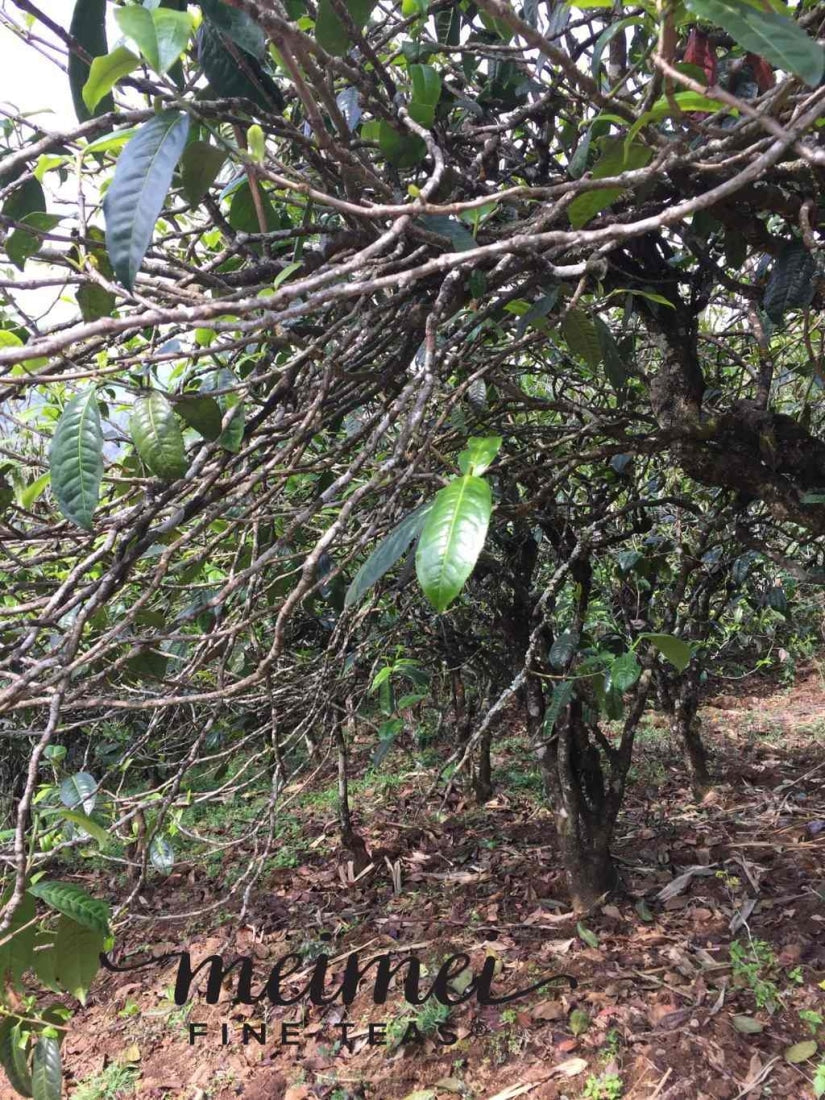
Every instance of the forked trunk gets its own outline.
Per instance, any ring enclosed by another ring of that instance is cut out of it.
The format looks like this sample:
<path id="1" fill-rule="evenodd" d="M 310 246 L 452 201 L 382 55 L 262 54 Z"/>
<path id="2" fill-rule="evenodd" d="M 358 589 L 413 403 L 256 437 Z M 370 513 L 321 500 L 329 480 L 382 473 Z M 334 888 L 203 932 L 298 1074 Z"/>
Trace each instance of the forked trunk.
<path id="1" fill-rule="evenodd" d="M 491 755 L 492 730 L 488 727 L 479 741 L 477 763 L 473 778 L 475 795 L 479 804 L 483 804 L 491 798 L 493 793 Z"/>
<path id="2" fill-rule="evenodd" d="M 697 674 L 691 668 L 686 675 L 675 698 L 672 722 L 673 733 L 681 740 L 684 746 L 689 775 L 694 796 L 697 800 L 703 797 L 711 785 L 706 752 L 701 736 L 701 722 L 698 715 L 699 694 Z"/>
<path id="3" fill-rule="evenodd" d="M 618 884 L 618 875 L 609 848 L 609 841 L 612 828 L 595 837 L 583 839 L 574 828 L 569 830 L 565 819 L 560 820 L 557 814 L 556 822 L 563 863 L 573 909 L 578 912 L 586 912 L 615 890 Z"/>

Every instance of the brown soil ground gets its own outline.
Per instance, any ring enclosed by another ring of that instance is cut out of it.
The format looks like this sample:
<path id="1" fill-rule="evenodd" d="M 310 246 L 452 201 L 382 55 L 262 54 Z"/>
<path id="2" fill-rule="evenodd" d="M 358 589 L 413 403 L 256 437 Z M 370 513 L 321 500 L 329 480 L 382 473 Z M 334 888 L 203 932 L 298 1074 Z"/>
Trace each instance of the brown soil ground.
<path id="1" fill-rule="evenodd" d="M 310 853 L 299 866 L 274 871 L 258 884 L 244 927 L 234 927 L 227 912 L 213 911 L 185 921 L 162 919 L 164 914 L 196 910 L 216 898 L 216 887 L 198 867 L 151 882 L 117 948 L 120 962 L 190 947 L 195 962 L 216 951 L 254 956 L 259 989 L 276 959 L 294 947 L 322 949 L 321 932 L 331 933 L 330 955 L 411 950 L 434 972 L 442 958 L 464 950 L 478 971 L 487 954 L 497 959 L 495 989 L 522 989 L 549 972 L 574 975 L 577 988 L 539 991 L 505 1006 L 479 1006 L 474 999 L 451 1010 L 447 1025 L 458 1041 L 442 1046 L 433 1033 L 394 1047 L 369 1043 L 367 1021 L 387 1024 L 397 1040 L 411 1011 L 394 990 L 385 1006 L 374 1006 L 368 990 L 349 1008 L 234 1006 L 229 991 L 212 1007 L 198 994 L 190 1008 L 177 1009 L 170 997 L 176 966 L 99 976 L 64 1045 L 71 1097 L 113 1063 L 126 1066 L 136 1095 L 150 1100 L 274 1100 L 443 1100 L 447 1098 L 569 1100 L 724 1100 L 814 1097 L 812 1079 L 825 1049 L 825 1026 L 800 1011 L 825 1016 L 825 689 L 818 671 L 811 671 L 790 689 L 761 689 L 751 680 L 709 697 L 702 716 L 718 785 L 700 805 L 691 798 L 679 752 L 654 715 L 641 732 L 632 785 L 614 846 L 624 877 L 624 894 L 578 923 L 566 911 L 565 887 L 555 858 L 552 822 L 530 782 L 530 764 L 516 737 L 506 741 L 496 762 L 500 779 L 494 799 L 481 810 L 469 800 L 422 808 L 430 776 L 412 771 L 403 785 L 354 800 L 357 822 L 376 864 L 356 882 L 346 882 L 345 860 L 334 858 L 335 808 L 328 805 L 302 811 L 302 831 Z M 762 960 L 750 978 L 731 961 L 732 941 L 743 944 L 746 965 L 760 942 Z M 785 1057 L 790 1047 L 803 1041 L 819 1041 L 819 1053 L 797 1064 Z M 268 1023 L 267 1044 L 241 1042 L 241 1026 Z M 279 1042 L 282 1021 L 297 1021 L 294 1046 Z M 207 1034 L 190 1047 L 187 1029 L 192 1022 L 207 1024 Z M 667 898 L 657 896 L 690 868 L 695 871 Z M 350 1021 L 351 1047 L 340 1045 L 340 1022 Z M 88 1092 L 86 1098 L 111 1100 L 133 1092 Z M 229 1044 L 221 1046 L 221 1023 L 229 1024 Z"/>

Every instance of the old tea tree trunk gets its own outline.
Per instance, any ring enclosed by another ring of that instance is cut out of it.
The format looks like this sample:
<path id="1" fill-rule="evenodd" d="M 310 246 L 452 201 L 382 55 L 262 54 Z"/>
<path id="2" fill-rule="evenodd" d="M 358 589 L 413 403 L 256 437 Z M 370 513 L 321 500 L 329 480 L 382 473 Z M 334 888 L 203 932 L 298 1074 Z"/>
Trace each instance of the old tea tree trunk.
<path id="1" fill-rule="evenodd" d="M 618 745 L 611 744 L 596 724 L 586 722 L 581 698 L 573 698 L 550 730 L 544 726 L 543 738 L 535 747 L 542 768 L 547 796 L 554 815 L 561 856 L 574 910 L 586 912 L 617 887 L 618 877 L 610 847 L 630 765 L 635 732 L 649 693 L 652 675 L 649 669 L 643 672 L 634 690 Z"/>

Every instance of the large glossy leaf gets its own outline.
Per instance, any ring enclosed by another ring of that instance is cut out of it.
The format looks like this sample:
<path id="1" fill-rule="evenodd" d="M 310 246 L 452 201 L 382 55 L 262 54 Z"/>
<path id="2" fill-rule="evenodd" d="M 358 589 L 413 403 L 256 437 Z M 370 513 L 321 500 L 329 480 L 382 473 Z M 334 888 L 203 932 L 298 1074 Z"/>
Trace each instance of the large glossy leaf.
<path id="1" fill-rule="evenodd" d="M 62 1092 L 62 1073 L 60 1049 L 58 1040 L 49 1036 L 41 1034 L 35 1046 L 32 1064 L 32 1095 L 35 1100 L 60 1100 Z"/>
<path id="2" fill-rule="evenodd" d="M 198 37 L 200 64 L 216 97 L 246 98 L 266 111 L 279 110 L 284 106 L 283 97 L 277 85 L 263 67 L 259 59 L 244 48 L 231 36 L 209 18 L 204 17 Z"/>
<path id="3" fill-rule="evenodd" d="M 752 6 L 744 0 L 686 0 L 686 8 L 695 15 L 721 26 L 745 49 L 765 58 L 775 66 L 798 76 L 811 86 L 819 84 L 825 72 L 825 50 L 793 20 L 774 11 Z"/>
<path id="4" fill-rule="evenodd" d="M 420 534 L 431 506 L 431 502 L 419 507 L 403 518 L 400 522 L 381 542 L 359 569 L 349 587 L 345 599 L 345 607 L 355 606 L 363 597 L 396 563 Z"/>
<path id="5" fill-rule="evenodd" d="M 181 177 L 183 193 L 191 205 L 197 205 L 215 181 L 226 159 L 226 153 L 210 143 L 196 140 L 186 147 L 181 160 Z"/>
<path id="6" fill-rule="evenodd" d="M 25 1050 L 20 1045 L 21 1032 L 19 1023 L 12 1017 L 8 1017 L 0 1023 L 0 1062 L 12 1087 L 18 1095 L 25 1097 L 32 1097 L 32 1087 L 31 1076 Z"/>
<path id="7" fill-rule="evenodd" d="M 130 420 L 130 430 L 133 442 L 143 462 L 154 475 L 167 480 L 181 477 L 186 472 L 187 466 L 183 436 L 179 424 L 169 403 L 159 391 L 153 391 L 136 399 Z"/>
<path id="8" fill-rule="evenodd" d="M 80 887 L 74 884 L 50 880 L 40 880 L 29 888 L 29 893 L 43 901 L 52 908 L 87 928 L 99 932 L 105 936 L 109 935 L 109 907 L 104 901 L 90 896 Z"/>
<path id="9" fill-rule="evenodd" d="M 151 240 L 155 224 L 162 209 L 171 181 L 174 169 L 184 148 L 189 128 L 189 116 L 169 109 L 160 113 L 143 125 L 125 147 L 118 160 L 114 177 L 104 200 L 107 248 L 114 271 L 125 287 L 131 289 Z"/>
<path id="10" fill-rule="evenodd" d="M 68 402 L 58 422 L 49 455 L 50 475 L 52 491 L 63 515 L 85 529 L 92 529 L 94 513 L 98 503 L 103 470 L 103 437 L 96 391 L 90 386 Z"/>
<path id="11" fill-rule="evenodd" d="M 602 361 L 602 346 L 593 320 L 584 312 L 575 308 L 568 311 L 562 320 L 561 327 L 562 334 L 572 353 L 581 358 L 591 367 L 598 367 Z"/>
<path id="12" fill-rule="evenodd" d="M 245 422 L 245 406 L 235 391 L 217 395 L 216 400 L 221 412 L 222 419 L 232 409 L 236 410 L 226 428 L 220 433 L 219 440 L 220 445 L 232 453 L 236 453 L 240 450 L 243 438 Z M 237 385 L 237 380 L 230 370 L 222 368 L 213 373 L 206 381 L 206 390 L 229 390 Z"/>
<path id="13" fill-rule="evenodd" d="M 315 29 L 315 35 L 318 45 L 331 54 L 341 56 L 347 53 L 352 43 L 347 29 L 332 7 L 330 0 L 319 0 Z M 344 0 L 345 5 L 356 27 L 360 29 L 365 27 L 376 0 Z"/>
<path id="14" fill-rule="evenodd" d="M 60 792 L 60 799 L 67 808 L 71 810 L 79 808 L 86 814 L 91 814 L 94 809 L 96 801 L 97 782 L 92 774 L 85 772 L 79 772 L 67 778 L 61 783 Z"/>
<path id="15" fill-rule="evenodd" d="M 621 137 L 604 139 L 604 150 L 592 173 L 594 180 L 616 176 L 624 172 L 645 167 L 649 162 L 653 154 L 653 149 L 640 144 L 628 143 Z M 609 206 L 623 194 L 623 188 L 609 188 L 586 192 L 576 197 L 567 208 L 568 215 L 571 225 L 575 229 L 580 228 L 589 222 L 595 215 Z"/>
<path id="16" fill-rule="evenodd" d="M 543 730 L 545 737 L 550 737 L 553 733 L 555 725 L 564 709 L 570 701 L 573 695 L 574 683 L 566 680 L 554 685 L 553 694 L 544 715 Z"/>
<path id="17" fill-rule="evenodd" d="M 641 667 L 634 652 L 626 652 L 615 659 L 611 664 L 608 671 L 608 682 L 606 686 L 606 691 L 614 690 L 621 693 L 630 689 L 637 681 L 641 673 Z"/>
<path id="18" fill-rule="evenodd" d="M 458 461 L 462 474 L 469 474 L 480 476 L 486 471 L 495 458 L 502 444 L 502 436 L 489 436 L 487 437 L 471 437 L 468 441 L 467 448 L 460 453 Z"/>
<path id="19" fill-rule="evenodd" d="M 776 259 L 764 293 L 763 305 L 768 316 L 775 324 L 779 324 L 788 309 L 807 307 L 812 301 L 816 288 L 817 263 L 802 241 L 794 240 L 785 244 Z"/>
<path id="20" fill-rule="evenodd" d="M 481 478 L 471 475 L 466 475 L 455 479 L 438 493 L 428 514 L 419 541 L 416 556 L 416 572 L 423 591 L 437 612 L 443 612 L 460 592 L 474 568 L 485 541 L 492 508 L 492 496 L 488 483 Z"/>
<path id="21" fill-rule="evenodd" d="M 264 32 L 250 16 L 220 0 L 201 0 L 202 11 L 216 26 L 242 49 L 249 54 L 260 59 L 264 55 L 266 47 L 266 38 Z"/>
<path id="22" fill-rule="evenodd" d="M 117 9 L 114 14 L 122 32 L 134 41 L 152 68 L 159 74 L 167 72 L 184 50 L 192 30 L 192 20 L 188 13 L 159 8 L 152 10 L 137 5 Z"/>
<path id="23" fill-rule="evenodd" d="M 59 919 L 54 949 L 56 954 L 55 963 L 55 975 L 60 986 L 85 1004 L 87 991 L 99 967 L 99 955 L 103 948 L 105 937 L 100 931 L 83 926 L 71 918 L 64 915 Z"/>
<path id="24" fill-rule="evenodd" d="M 82 100 L 89 112 L 93 112 L 104 97 L 112 98 L 108 94 L 116 83 L 135 69 L 140 63 L 139 58 L 124 46 L 118 46 L 112 52 L 95 58 L 90 66 L 88 78 L 82 88 Z"/>
<path id="25" fill-rule="evenodd" d="M 567 667 L 578 649 L 579 639 L 577 634 L 570 630 L 565 630 L 553 641 L 548 655 L 551 667 L 555 669 L 563 669 Z"/>
<path id="26" fill-rule="evenodd" d="M 188 425 L 196 430 L 205 438 L 211 441 L 216 439 L 221 435 L 222 413 L 220 407 L 215 399 L 203 394 L 186 394 L 174 399 L 174 410 Z"/>
<path id="27" fill-rule="evenodd" d="M 105 24 L 106 12 L 106 0 L 76 0 L 69 32 L 92 60 L 108 53 Z M 84 87 L 89 77 L 90 65 L 71 50 L 68 59 L 68 73 L 72 98 L 78 120 L 82 122 L 92 117 L 113 110 L 114 105 L 111 95 L 102 92 L 95 102 L 94 107 L 89 107 L 83 94 Z"/>
<path id="28" fill-rule="evenodd" d="M 160 874 L 167 876 L 171 873 L 175 862 L 175 854 L 173 846 L 165 836 L 156 834 L 151 843 L 149 849 L 149 857 L 151 864 Z"/>
<path id="29" fill-rule="evenodd" d="M 14 914 L 9 928 L 0 938 L 6 941 L 0 945 L 0 987 L 8 977 L 14 982 L 18 980 L 26 968 L 31 964 L 33 952 L 35 929 L 32 923 L 35 913 L 35 903 L 30 893 L 25 893 Z M 1 901 L 4 906 L 11 895 L 9 890 Z"/>
<path id="30" fill-rule="evenodd" d="M 643 635 L 679 672 L 683 672 L 689 664 L 693 653 L 688 643 L 681 639 L 669 634 L 650 633 Z"/>
<path id="31" fill-rule="evenodd" d="M 104 828 L 88 815 L 80 811 L 66 809 L 60 812 L 60 817 L 98 842 L 103 847 L 109 843 L 111 838 Z"/>

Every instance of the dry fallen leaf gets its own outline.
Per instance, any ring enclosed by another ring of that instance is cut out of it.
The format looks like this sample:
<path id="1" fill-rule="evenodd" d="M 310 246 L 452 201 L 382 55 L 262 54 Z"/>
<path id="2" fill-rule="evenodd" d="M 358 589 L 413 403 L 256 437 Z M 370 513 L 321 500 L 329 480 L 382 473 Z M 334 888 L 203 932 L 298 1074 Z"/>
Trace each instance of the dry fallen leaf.
<path id="1" fill-rule="evenodd" d="M 737 1015 L 732 1018 L 733 1027 L 739 1032 L 743 1034 L 756 1034 L 763 1032 L 763 1026 L 761 1022 L 751 1017 L 744 1015 Z"/>
<path id="2" fill-rule="evenodd" d="M 559 1001 L 550 1000 L 540 1002 L 533 1007 L 531 1011 L 531 1015 L 534 1020 L 543 1021 L 557 1021 L 564 1018 L 566 1014 L 564 1009 Z"/>
<path id="3" fill-rule="evenodd" d="M 817 1049 L 817 1043 L 813 1040 L 806 1040 L 794 1044 L 785 1050 L 784 1055 L 786 1061 L 793 1064 L 798 1064 L 806 1061 L 816 1053 Z"/>
<path id="4" fill-rule="evenodd" d="M 557 1064 L 552 1070 L 552 1074 L 569 1078 L 575 1077 L 585 1071 L 588 1067 L 587 1061 L 581 1057 L 574 1057 Z"/>

